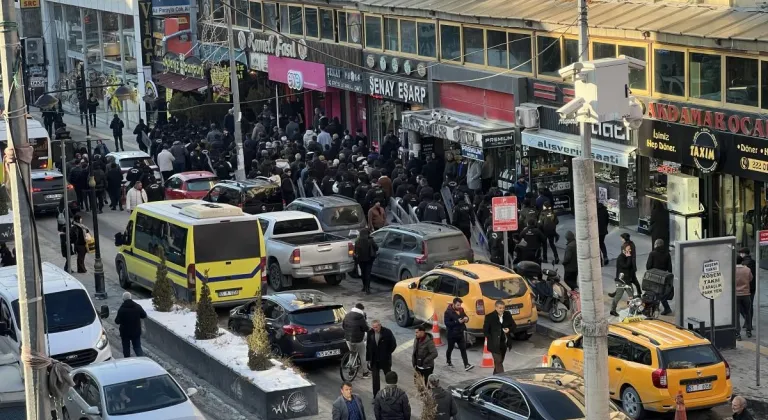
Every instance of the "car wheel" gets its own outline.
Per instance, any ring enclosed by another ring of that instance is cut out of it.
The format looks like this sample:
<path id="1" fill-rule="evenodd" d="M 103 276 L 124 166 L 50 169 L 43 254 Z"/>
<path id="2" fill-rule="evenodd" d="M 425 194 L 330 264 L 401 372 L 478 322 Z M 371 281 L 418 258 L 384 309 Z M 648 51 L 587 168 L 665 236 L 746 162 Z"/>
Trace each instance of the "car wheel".
<path id="1" fill-rule="evenodd" d="M 344 275 L 340 274 L 338 275 L 328 275 L 324 276 L 324 278 L 327 284 L 335 286 L 340 284 L 344 278 Z"/>
<path id="2" fill-rule="evenodd" d="M 583 316 L 581 312 L 579 312 L 573 317 L 572 322 L 572 328 L 575 334 L 581 334 L 582 332 L 582 328 Z"/>
<path id="3" fill-rule="evenodd" d="M 515 333 L 514 336 L 515 339 L 521 341 L 526 341 L 530 339 L 533 335 L 532 333 L 525 332 L 521 332 L 519 333 Z"/>
<path id="4" fill-rule="evenodd" d="M 405 269 L 407 270 L 403 270 L 400 275 L 400 280 L 405 280 L 413 277 L 409 270 Z"/>
<path id="5" fill-rule="evenodd" d="M 394 307 L 394 313 L 397 324 L 401 327 L 409 327 L 412 325 L 413 321 L 406 303 L 402 297 L 397 297 L 395 300 L 393 307 Z"/>
<path id="6" fill-rule="evenodd" d="M 283 275 L 280 268 L 279 263 L 274 262 L 269 265 L 268 277 L 269 285 L 274 291 L 280 291 L 284 289 L 283 282 Z"/>
<path id="7" fill-rule="evenodd" d="M 553 356 L 550 363 L 550 367 L 560 369 L 565 369 L 565 367 L 562 361 L 562 360 L 555 356 Z"/>
<path id="8" fill-rule="evenodd" d="M 132 285 L 129 279 L 128 274 L 124 262 L 118 262 L 117 265 L 118 277 L 120 286 L 125 289 L 130 289 Z"/>
<path id="9" fill-rule="evenodd" d="M 645 413 L 641 400 L 636 390 L 633 387 L 629 386 L 623 390 L 621 397 L 622 405 L 624 410 L 632 419 L 639 420 L 644 417 Z"/>
<path id="10" fill-rule="evenodd" d="M 229 330 L 232 331 L 236 331 L 236 324 L 234 320 L 234 319 L 229 318 L 227 325 Z"/>
<path id="11" fill-rule="evenodd" d="M 279 345 L 275 344 L 271 344 L 270 350 L 272 354 L 274 357 L 279 358 L 283 357 L 284 355 Z"/>

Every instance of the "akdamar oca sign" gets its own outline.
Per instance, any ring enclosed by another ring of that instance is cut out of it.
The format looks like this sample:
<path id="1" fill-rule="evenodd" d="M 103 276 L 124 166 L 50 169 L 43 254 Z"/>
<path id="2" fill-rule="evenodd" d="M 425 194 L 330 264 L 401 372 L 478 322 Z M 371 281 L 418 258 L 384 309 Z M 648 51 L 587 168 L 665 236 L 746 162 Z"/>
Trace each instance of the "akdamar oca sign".
<path id="1" fill-rule="evenodd" d="M 189 77 L 203 79 L 205 69 L 201 60 L 195 56 L 186 57 L 182 54 L 177 55 L 170 53 L 165 55 L 162 61 L 162 64 L 164 68 L 163 73 L 173 73 Z"/>

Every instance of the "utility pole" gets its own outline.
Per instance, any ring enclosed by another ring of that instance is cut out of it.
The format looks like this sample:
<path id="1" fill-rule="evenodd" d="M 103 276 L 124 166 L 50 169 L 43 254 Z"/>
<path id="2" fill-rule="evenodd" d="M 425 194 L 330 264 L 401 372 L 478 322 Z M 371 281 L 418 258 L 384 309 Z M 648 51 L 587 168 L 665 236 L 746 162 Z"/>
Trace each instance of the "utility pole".
<path id="1" fill-rule="evenodd" d="M 234 37 L 232 23 L 232 16 L 235 10 L 232 4 L 232 0 L 228 0 L 225 16 L 227 25 L 228 41 L 228 48 L 230 71 L 230 87 L 233 100 L 233 111 L 235 123 L 234 133 L 237 157 L 237 167 L 235 173 L 235 179 L 241 181 L 246 179 L 244 159 L 244 155 L 242 133 L 240 117 L 241 113 L 240 104 L 239 82 L 237 76 L 237 71 L 234 50 Z"/>
<path id="2" fill-rule="evenodd" d="M 586 420 L 602 420 L 610 418 L 609 407 L 607 336 L 607 323 L 604 312 L 602 278 L 598 233 L 594 168 L 594 161 L 591 154 L 591 128 L 589 123 L 581 122 L 580 127 L 582 146 L 582 156 L 573 159 L 575 227 L 576 231 L 579 286 L 581 293 L 581 306 L 583 317 L 583 341 L 584 363 L 583 373 L 585 385 Z M 589 45 L 587 19 L 587 0 L 578 0 L 579 24 L 579 62 L 588 61 L 588 51 Z"/>
<path id="3" fill-rule="evenodd" d="M 3 92 L 5 100 L 5 117 L 9 139 L 5 156 L 18 156 L 15 160 L 6 158 L 8 183 L 10 189 L 14 220 L 14 236 L 17 259 L 17 271 L 19 294 L 19 309 L 21 329 L 21 343 L 27 420 L 43 420 L 51 417 L 51 409 L 46 368 L 33 368 L 28 361 L 29 355 L 46 356 L 45 319 L 42 297 L 42 277 L 40 259 L 37 253 L 37 237 L 31 229 L 32 223 L 30 164 L 33 152 L 27 137 L 26 106 L 24 100 L 24 90 L 19 51 L 20 46 L 14 0 L 2 0 L 0 11 L 0 68 L 3 76 Z"/>

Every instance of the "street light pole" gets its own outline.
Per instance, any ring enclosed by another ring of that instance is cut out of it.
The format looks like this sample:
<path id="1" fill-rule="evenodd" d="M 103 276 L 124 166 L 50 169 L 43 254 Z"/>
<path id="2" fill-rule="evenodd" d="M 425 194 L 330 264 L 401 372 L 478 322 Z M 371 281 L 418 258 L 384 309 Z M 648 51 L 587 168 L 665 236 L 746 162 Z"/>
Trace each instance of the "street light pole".
<path id="1" fill-rule="evenodd" d="M 105 289 L 105 281 L 103 263 L 101 258 L 97 204 L 95 182 L 93 174 L 93 167 L 94 161 L 92 153 L 91 140 L 89 127 L 90 121 L 86 120 L 86 134 L 87 150 L 89 161 L 88 170 L 90 193 L 91 211 L 92 215 L 93 233 L 95 244 L 94 274 L 95 288 L 95 298 L 101 300 L 105 300 L 108 296 Z M 80 65 L 80 75 L 82 82 L 81 86 L 82 92 L 82 98 L 87 98 L 85 71 L 84 65 Z"/>
<path id="2" fill-rule="evenodd" d="M 234 129 L 234 138 L 237 156 L 237 167 L 235 171 L 235 179 L 241 181 L 246 179 L 242 133 L 240 117 L 241 112 L 240 101 L 239 83 L 234 52 L 234 37 L 232 23 L 232 15 L 234 11 L 232 0 L 228 0 L 227 7 L 225 10 L 225 15 L 227 24 L 228 42 L 228 48 L 230 71 L 230 87 L 233 99 Z"/>

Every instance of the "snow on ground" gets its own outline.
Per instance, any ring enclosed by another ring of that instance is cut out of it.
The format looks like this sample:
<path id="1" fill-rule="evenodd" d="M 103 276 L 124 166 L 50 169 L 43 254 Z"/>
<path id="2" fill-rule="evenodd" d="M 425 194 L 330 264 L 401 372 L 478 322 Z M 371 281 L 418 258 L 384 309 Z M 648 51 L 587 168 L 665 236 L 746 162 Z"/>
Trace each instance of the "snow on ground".
<path id="1" fill-rule="evenodd" d="M 148 317 L 169 329 L 169 330 L 252 382 L 265 391 L 276 391 L 313 385 L 292 369 L 284 367 L 281 363 L 273 359 L 272 361 L 274 365 L 271 369 L 263 371 L 253 371 L 248 367 L 247 346 L 245 337 L 237 336 L 226 330 L 219 328 L 220 335 L 212 340 L 195 340 L 194 334 L 196 319 L 196 314 L 188 309 L 176 306 L 172 312 L 165 313 L 155 311 L 150 298 L 135 301 L 144 308 Z"/>

